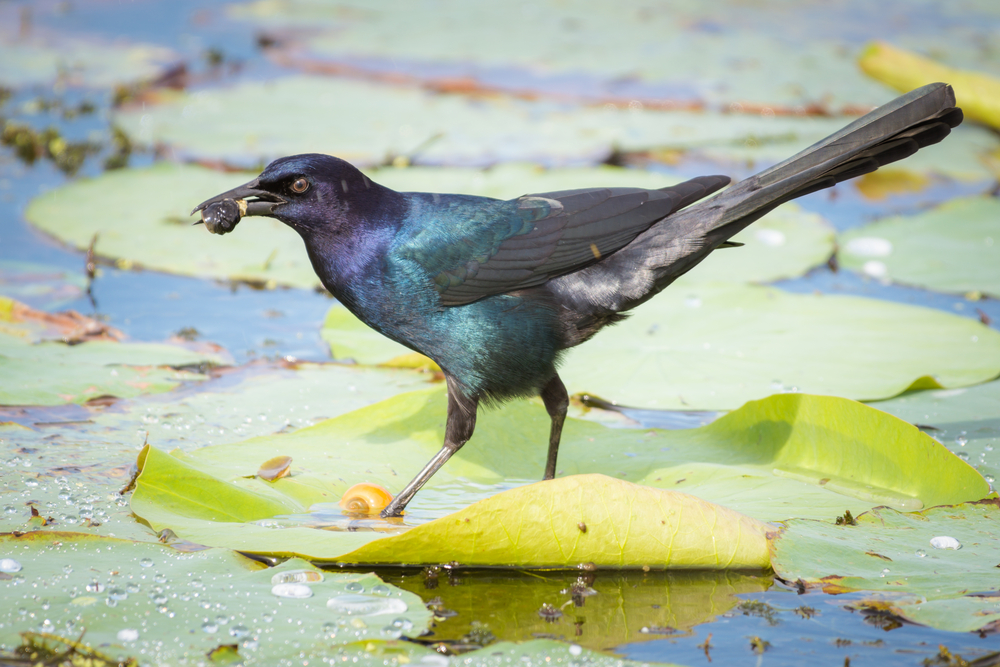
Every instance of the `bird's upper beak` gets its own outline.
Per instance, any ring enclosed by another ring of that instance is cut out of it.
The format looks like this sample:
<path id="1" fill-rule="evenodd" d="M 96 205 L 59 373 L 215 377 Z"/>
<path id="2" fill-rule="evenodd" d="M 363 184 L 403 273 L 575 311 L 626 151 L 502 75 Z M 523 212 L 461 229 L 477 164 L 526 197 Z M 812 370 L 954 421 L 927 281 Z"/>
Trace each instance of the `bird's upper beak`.
<path id="1" fill-rule="evenodd" d="M 275 208 L 286 202 L 282 198 L 266 190 L 260 189 L 259 184 L 259 179 L 255 179 L 250 182 L 206 200 L 193 209 L 192 214 L 201 211 L 211 204 L 226 200 L 245 201 L 245 210 L 241 207 L 241 217 L 250 216 L 267 216 L 272 214 Z"/>

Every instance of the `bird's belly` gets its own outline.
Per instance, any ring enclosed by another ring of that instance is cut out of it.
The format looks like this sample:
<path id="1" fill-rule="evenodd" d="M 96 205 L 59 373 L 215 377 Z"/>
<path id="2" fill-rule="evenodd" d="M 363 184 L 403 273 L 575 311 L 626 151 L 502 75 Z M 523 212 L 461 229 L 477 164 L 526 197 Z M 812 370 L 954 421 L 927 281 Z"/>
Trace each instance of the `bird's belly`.
<path id="1" fill-rule="evenodd" d="M 496 295 L 466 305 L 442 308 L 435 303 L 423 303 L 412 295 L 400 294 L 396 297 L 366 300 L 358 304 L 358 316 L 370 326 L 396 341 L 429 357 L 457 380 L 473 395 L 500 400 L 516 396 L 533 395 L 554 375 L 559 348 L 558 321 L 555 311 L 547 303 L 524 296 Z"/>

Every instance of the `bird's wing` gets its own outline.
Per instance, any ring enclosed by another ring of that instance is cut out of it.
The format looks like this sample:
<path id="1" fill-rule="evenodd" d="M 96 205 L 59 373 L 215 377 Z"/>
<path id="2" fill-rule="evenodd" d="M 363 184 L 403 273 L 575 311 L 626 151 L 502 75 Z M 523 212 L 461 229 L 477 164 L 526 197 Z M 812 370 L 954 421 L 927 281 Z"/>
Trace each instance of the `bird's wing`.
<path id="1" fill-rule="evenodd" d="M 428 222 L 409 238 L 401 250 L 404 257 L 419 264 L 433 281 L 445 306 L 463 305 L 487 296 L 540 285 L 555 277 L 581 269 L 622 248 L 657 221 L 710 191 L 698 180 L 658 190 L 631 188 L 602 188 L 573 190 L 527 195 L 506 202 L 470 197 L 438 197 L 433 205 L 428 201 L 417 216 Z M 697 184 L 698 196 L 691 198 L 692 184 Z"/>

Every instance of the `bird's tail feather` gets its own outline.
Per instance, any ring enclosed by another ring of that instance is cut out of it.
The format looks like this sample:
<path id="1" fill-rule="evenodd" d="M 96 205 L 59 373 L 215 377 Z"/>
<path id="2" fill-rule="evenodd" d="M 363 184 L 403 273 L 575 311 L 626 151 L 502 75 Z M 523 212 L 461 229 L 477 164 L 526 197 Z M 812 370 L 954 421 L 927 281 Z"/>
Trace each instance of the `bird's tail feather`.
<path id="1" fill-rule="evenodd" d="M 551 288 L 561 293 L 561 298 L 580 314 L 606 316 L 639 306 L 703 260 L 710 252 L 726 243 L 728 239 L 781 204 L 908 157 L 920 149 L 940 141 L 963 120 L 950 85 L 937 83 L 916 89 L 850 123 L 841 130 L 788 159 L 717 194 L 671 214 L 604 261 L 553 282 Z"/>

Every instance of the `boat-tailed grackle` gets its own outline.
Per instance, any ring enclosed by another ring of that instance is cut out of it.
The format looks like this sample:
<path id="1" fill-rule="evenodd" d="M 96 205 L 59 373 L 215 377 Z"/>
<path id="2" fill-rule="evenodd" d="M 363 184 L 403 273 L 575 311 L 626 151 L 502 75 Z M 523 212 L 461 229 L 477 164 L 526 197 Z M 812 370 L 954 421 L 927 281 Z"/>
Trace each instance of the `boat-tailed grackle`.
<path id="1" fill-rule="evenodd" d="M 783 162 L 705 199 L 731 182 L 726 176 L 704 176 L 664 189 L 592 188 L 526 195 L 509 201 L 454 194 L 400 193 L 378 185 L 348 163 L 326 155 L 308 154 L 279 158 L 248 183 L 201 203 L 197 208 L 211 233 L 230 233 L 243 216 L 274 216 L 301 234 L 314 269 L 327 289 L 360 319 L 384 335 L 433 359 L 443 370 L 449 392 L 444 446 L 383 512 L 383 516 L 398 516 L 416 492 L 473 435 L 478 406 L 539 393 L 552 422 L 544 480 L 553 478 L 569 396 L 556 371 L 562 351 L 582 343 L 669 285 L 740 231 L 782 203 L 877 169 L 942 140 L 963 119 L 950 86 L 938 83 L 915 90 L 854 121 L 840 131 Z"/>

